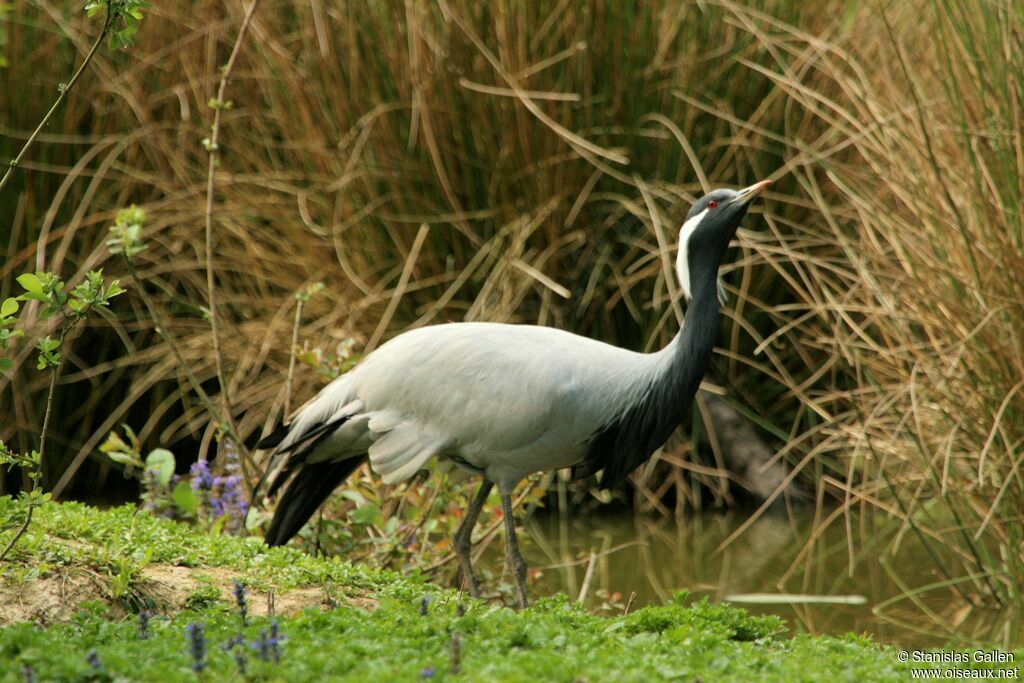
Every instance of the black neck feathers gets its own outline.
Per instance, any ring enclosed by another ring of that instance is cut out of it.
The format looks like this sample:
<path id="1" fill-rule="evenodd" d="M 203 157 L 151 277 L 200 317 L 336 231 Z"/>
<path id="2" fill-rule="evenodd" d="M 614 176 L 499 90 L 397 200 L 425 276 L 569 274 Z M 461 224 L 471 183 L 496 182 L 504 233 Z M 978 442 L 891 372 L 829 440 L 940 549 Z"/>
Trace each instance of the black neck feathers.
<path id="1" fill-rule="evenodd" d="M 717 259 L 696 262 L 690 254 L 690 271 L 692 296 L 682 327 L 668 347 L 662 351 L 664 361 L 637 399 L 612 422 L 601 427 L 590 444 L 581 468 L 583 477 L 603 470 L 601 487 L 610 488 L 620 485 L 632 471 L 648 459 L 669 437 L 687 415 L 694 396 L 709 364 L 718 328 Z"/>

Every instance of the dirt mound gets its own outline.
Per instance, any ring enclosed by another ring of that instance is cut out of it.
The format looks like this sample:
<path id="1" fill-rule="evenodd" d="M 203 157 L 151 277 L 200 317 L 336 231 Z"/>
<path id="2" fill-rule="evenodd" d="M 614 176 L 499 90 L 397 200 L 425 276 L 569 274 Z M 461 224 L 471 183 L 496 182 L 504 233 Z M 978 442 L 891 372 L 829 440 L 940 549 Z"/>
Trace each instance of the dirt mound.
<path id="1" fill-rule="evenodd" d="M 84 602 L 97 601 L 109 605 L 116 616 L 123 616 L 146 608 L 161 614 L 170 614 L 192 606 L 196 607 L 213 602 L 233 603 L 233 581 L 243 575 L 230 569 L 215 567 L 198 568 L 161 564 L 154 564 L 142 568 L 126 590 L 117 590 L 111 577 L 87 568 L 57 569 L 44 576 L 21 579 L 0 578 L 0 627 L 20 622 L 33 622 L 42 626 L 69 620 Z M 367 596 L 336 595 L 321 585 L 276 592 L 247 589 L 249 613 L 257 616 L 271 613 L 287 615 L 312 607 L 327 609 L 343 604 L 370 610 L 377 608 L 377 601 Z"/>

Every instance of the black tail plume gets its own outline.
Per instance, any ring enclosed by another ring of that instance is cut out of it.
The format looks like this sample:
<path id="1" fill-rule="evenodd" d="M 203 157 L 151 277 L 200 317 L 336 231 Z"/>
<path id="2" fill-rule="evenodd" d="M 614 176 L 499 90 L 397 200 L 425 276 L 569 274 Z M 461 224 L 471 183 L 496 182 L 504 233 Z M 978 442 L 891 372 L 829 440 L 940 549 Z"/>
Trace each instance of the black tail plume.
<path id="1" fill-rule="evenodd" d="M 319 507 L 340 483 L 365 461 L 365 456 L 346 459 L 339 462 L 326 462 L 303 465 L 290 483 L 279 501 L 269 528 L 265 536 L 265 543 L 270 546 L 283 545 L 296 535 Z"/>
<path id="2" fill-rule="evenodd" d="M 289 425 L 285 424 L 279 424 L 271 433 L 261 439 L 256 445 L 256 449 L 272 449 L 279 445 L 287 435 L 289 431 Z"/>

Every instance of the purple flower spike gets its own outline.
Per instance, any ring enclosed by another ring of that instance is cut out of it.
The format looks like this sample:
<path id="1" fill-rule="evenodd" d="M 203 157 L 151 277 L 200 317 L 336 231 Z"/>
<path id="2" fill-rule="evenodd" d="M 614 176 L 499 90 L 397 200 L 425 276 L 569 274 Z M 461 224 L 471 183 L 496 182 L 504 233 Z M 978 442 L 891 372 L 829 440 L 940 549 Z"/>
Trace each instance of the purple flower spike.
<path id="1" fill-rule="evenodd" d="M 250 505 L 245 496 L 242 477 L 236 473 L 223 476 L 214 476 L 211 471 L 207 462 L 198 460 L 191 468 L 193 489 L 198 495 L 200 503 L 200 510 L 207 520 L 213 521 L 226 516 L 224 527 L 227 531 L 237 534 L 244 530 L 245 521 Z M 238 466 L 232 467 L 229 461 L 226 466 L 229 471 L 238 471 Z"/>
<path id="2" fill-rule="evenodd" d="M 192 487 L 194 491 L 208 491 L 213 489 L 214 483 L 214 478 L 209 468 L 208 462 L 204 460 L 199 460 L 191 466 L 190 471 L 192 475 Z"/>
<path id="3" fill-rule="evenodd" d="M 243 627 L 248 626 L 248 612 L 245 585 L 240 581 L 236 579 L 234 582 L 234 589 L 233 591 L 241 623 Z"/>
<path id="4" fill-rule="evenodd" d="M 186 628 L 186 636 L 189 648 L 189 652 L 193 661 L 192 668 L 196 673 L 200 673 L 204 671 L 206 667 L 206 644 L 204 632 L 204 627 L 202 623 L 191 623 Z"/>

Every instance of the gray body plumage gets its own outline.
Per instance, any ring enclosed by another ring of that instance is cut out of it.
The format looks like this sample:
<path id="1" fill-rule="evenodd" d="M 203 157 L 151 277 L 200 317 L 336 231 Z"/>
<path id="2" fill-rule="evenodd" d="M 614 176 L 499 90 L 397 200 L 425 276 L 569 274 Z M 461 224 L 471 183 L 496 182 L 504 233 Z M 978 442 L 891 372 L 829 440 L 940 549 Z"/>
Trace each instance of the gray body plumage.
<path id="1" fill-rule="evenodd" d="M 485 323 L 453 323 L 411 330 L 384 344 L 349 373 L 333 381 L 300 411 L 278 449 L 286 450 L 319 425 L 344 417 L 348 420 L 304 457 L 309 463 L 368 455 L 371 468 L 388 484 L 406 480 L 429 463 L 432 457 L 448 458 L 465 470 L 482 475 L 508 492 L 524 477 L 534 472 L 577 465 L 584 461 L 589 444 L 603 426 L 614 423 L 626 409 L 639 401 L 672 362 L 672 346 L 651 354 L 637 353 L 556 329 L 538 326 Z"/>

